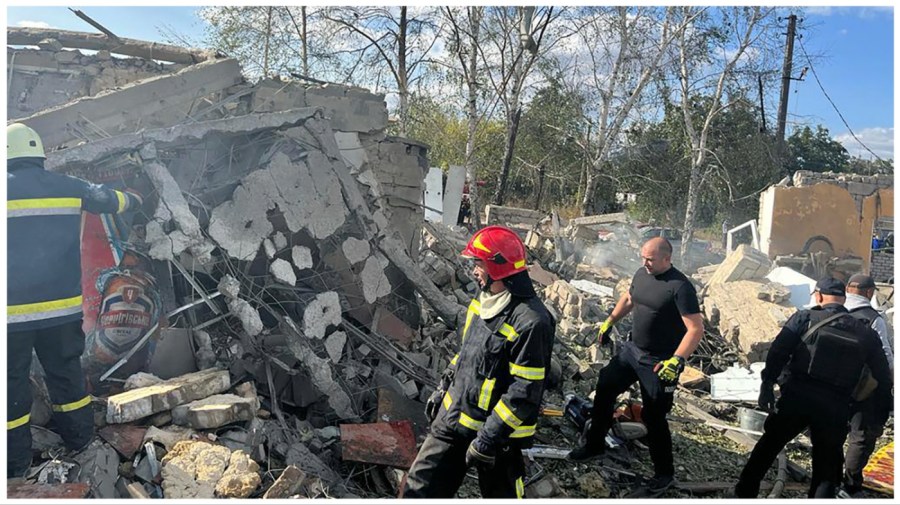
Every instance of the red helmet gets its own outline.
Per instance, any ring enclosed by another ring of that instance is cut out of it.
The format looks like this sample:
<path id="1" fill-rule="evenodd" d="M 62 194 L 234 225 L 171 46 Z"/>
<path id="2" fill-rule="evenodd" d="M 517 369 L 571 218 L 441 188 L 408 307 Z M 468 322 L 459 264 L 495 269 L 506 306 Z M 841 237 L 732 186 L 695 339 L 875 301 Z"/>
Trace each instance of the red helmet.
<path id="1" fill-rule="evenodd" d="M 488 276 L 494 280 L 500 280 L 526 270 L 526 258 L 524 244 L 517 234 L 510 229 L 502 226 L 488 226 L 476 232 L 469 241 L 461 256 L 471 258 L 483 260 Z"/>

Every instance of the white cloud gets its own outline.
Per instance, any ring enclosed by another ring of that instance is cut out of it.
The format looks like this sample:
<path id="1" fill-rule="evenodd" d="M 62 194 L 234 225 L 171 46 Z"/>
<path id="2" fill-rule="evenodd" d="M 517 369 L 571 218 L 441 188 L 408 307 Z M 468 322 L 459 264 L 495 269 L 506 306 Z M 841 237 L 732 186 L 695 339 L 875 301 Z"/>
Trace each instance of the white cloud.
<path id="1" fill-rule="evenodd" d="M 855 132 L 857 137 L 870 149 L 881 158 L 888 159 L 894 159 L 894 127 L 871 127 Z M 851 156 L 856 156 L 868 159 L 873 156 L 848 132 L 834 136 L 834 139 L 843 144 Z"/>
<path id="2" fill-rule="evenodd" d="M 848 30 L 845 28 L 838 30 L 839 35 L 846 35 L 848 34 Z"/>
<path id="3" fill-rule="evenodd" d="M 809 16 L 830 16 L 834 15 L 847 16 L 855 16 L 861 19 L 872 19 L 884 15 L 893 16 L 893 7 L 887 6 L 851 7 L 837 7 L 823 6 L 821 7 L 808 7 L 804 8 L 804 13 Z"/>
<path id="4" fill-rule="evenodd" d="M 24 20 L 20 21 L 16 24 L 18 27 L 29 28 L 41 28 L 45 29 L 52 28 L 50 24 L 42 21 L 36 21 Z"/>

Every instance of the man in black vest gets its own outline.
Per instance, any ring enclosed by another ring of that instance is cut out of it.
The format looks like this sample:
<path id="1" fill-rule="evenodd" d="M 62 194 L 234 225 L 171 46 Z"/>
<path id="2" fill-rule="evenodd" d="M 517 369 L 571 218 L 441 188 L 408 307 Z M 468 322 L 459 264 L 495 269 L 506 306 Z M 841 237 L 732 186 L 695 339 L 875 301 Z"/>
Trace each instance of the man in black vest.
<path id="1" fill-rule="evenodd" d="M 893 406 L 891 401 L 886 403 L 877 397 L 872 397 L 851 403 L 850 431 L 848 438 L 848 447 L 845 458 L 844 491 L 852 496 L 862 492 L 863 471 L 873 451 L 877 440 L 881 435 Z M 889 366 L 893 369 L 893 355 L 890 337 L 884 316 L 872 307 L 871 302 L 876 286 L 872 277 L 862 274 L 856 274 L 850 278 L 847 287 L 847 297 L 844 305 L 852 315 L 871 327 L 879 336 Z"/>
<path id="2" fill-rule="evenodd" d="M 757 498 L 761 480 L 779 453 L 787 443 L 808 427 L 813 447 L 813 471 L 808 496 L 818 498 L 834 498 L 841 479 L 843 441 L 847 434 L 850 400 L 864 366 L 868 366 L 879 385 L 874 394 L 881 399 L 889 398 L 892 378 L 879 338 L 868 326 L 850 315 L 844 306 L 845 288 L 842 282 L 833 278 L 824 278 L 817 283 L 814 294 L 817 305 L 809 310 L 800 310 L 790 318 L 776 337 L 767 355 L 759 399 L 759 406 L 770 413 L 764 425 L 764 433 L 754 448 L 735 488 L 735 495 L 740 498 Z M 782 395 L 776 402 L 774 387 L 777 380 Z"/>

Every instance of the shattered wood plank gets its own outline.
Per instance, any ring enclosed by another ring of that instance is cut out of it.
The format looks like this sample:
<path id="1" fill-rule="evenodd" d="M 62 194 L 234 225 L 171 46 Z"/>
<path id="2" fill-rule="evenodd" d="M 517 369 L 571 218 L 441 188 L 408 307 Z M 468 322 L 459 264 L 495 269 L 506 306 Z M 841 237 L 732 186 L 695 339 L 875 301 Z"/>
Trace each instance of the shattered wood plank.
<path id="1" fill-rule="evenodd" d="M 449 327 L 454 328 L 460 326 L 465 316 L 465 308 L 446 297 L 434 284 L 411 257 L 399 237 L 387 234 L 385 230 L 378 230 L 371 211 L 359 190 L 358 184 L 351 176 L 349 170 L 334 170 L 343 188 L 343 196 L 349 209 L 355 213 L 368 238 L 406 278 L 418 291 L 428 304 L 432 306 Z M 343 160 L 328 121 L 317 118 L 306 123 L 306 128 L 317 140 L 321 149 L 331 160 L 344 164 Z"/>
<path id="2" fill-rule="evenodd" d="M 230 87 L 242 81 L 241 68 L 236 59 L 212 60 L 188 67 L 176 73 L 140 80 L 113 91 L 90 97 L 83 97 L 58 107 L 41 111 L 31 116 L 17 120 L 38 131 L 46 149 L 79 142 L 84 139 L 75 133 L 81 131 L 100 131 L 109 136 L 136 131 L 141 128 L 157 128 L 179 123 L 184 120 L 191 109 L 194 101 Z"/>
<path id="3" fill-rule="evenodd" d="M 90 484 L 85 482 L 57 484 L 35 484 L 22 482 L 7 485 L 7 499 L 27 499 L 31 500 L 40 499 L 82 499 L 86 497 L 90 490 Z"/>
<path id="4" fill-rule="evenodd" d="M 734 489 L 735 482 L 719 482 L 711 481 L 709 482 L 680 482 L 676 484 L 676 488 L 682 491 L 698 494 L 706 494 L 718 492 L 727 492 Z M 791 492 L 802 492 L 808 490 L 809 485 L 805 483 L 800 483 L 792 482 L 790 483 L 785 483 L 783 490 Z M 769 492 L 773 486 L 772 482 L 763 481 L 760 485 L 760 492 Z"/>
<path id="5" fill-rule="evenodd" d="M 157 150 L 175 147 L 179 145 L 199 142 L 211 133 L 232 134 L 253 134 L 264 130 L 289 128 L 298 126 L 322 110 L 315 108 L 299 108 L 273 113 L 251 114 L 228 118 L 173 126 L 120 135 L 95 141 L 66 149 L 47 153 L 45 168 L 51 171 L 70 170 L 74 167 L 93 165 L 102 159 L 113 155 L 137 152 L 146 144 L 155 143 Z"/>
<path id="6" fill-rule="evenodd" d="M 43 39 L 54 39 L 59 41 L 63 47 L 93 50 L 107 50 L 113 53 L 142 58 L 190 65 L 210 59 L 214 55 L 211 51 L 125 38 L 109 39 L 107 35 L 55 29 L 7 27 L 7 45 L 36 45 Z"/>

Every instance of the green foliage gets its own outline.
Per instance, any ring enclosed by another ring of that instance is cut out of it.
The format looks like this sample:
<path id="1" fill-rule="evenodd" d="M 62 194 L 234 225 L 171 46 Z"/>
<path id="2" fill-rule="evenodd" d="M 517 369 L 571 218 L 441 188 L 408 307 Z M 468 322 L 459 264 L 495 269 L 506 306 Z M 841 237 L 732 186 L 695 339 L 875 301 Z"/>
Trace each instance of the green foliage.
<path id="1" fill-rule="evenodd" d="M 790 155 L 787 166 L 793 171 L 798 170 L 809 170 L 815 172 L 842 172 L 847 170 L 850 157 L 847 151 L 841 143 L 832 139 L 828 129 L 818 124 L 815 131 L 807 126 L 793 132 L 787 142 Z"/>

